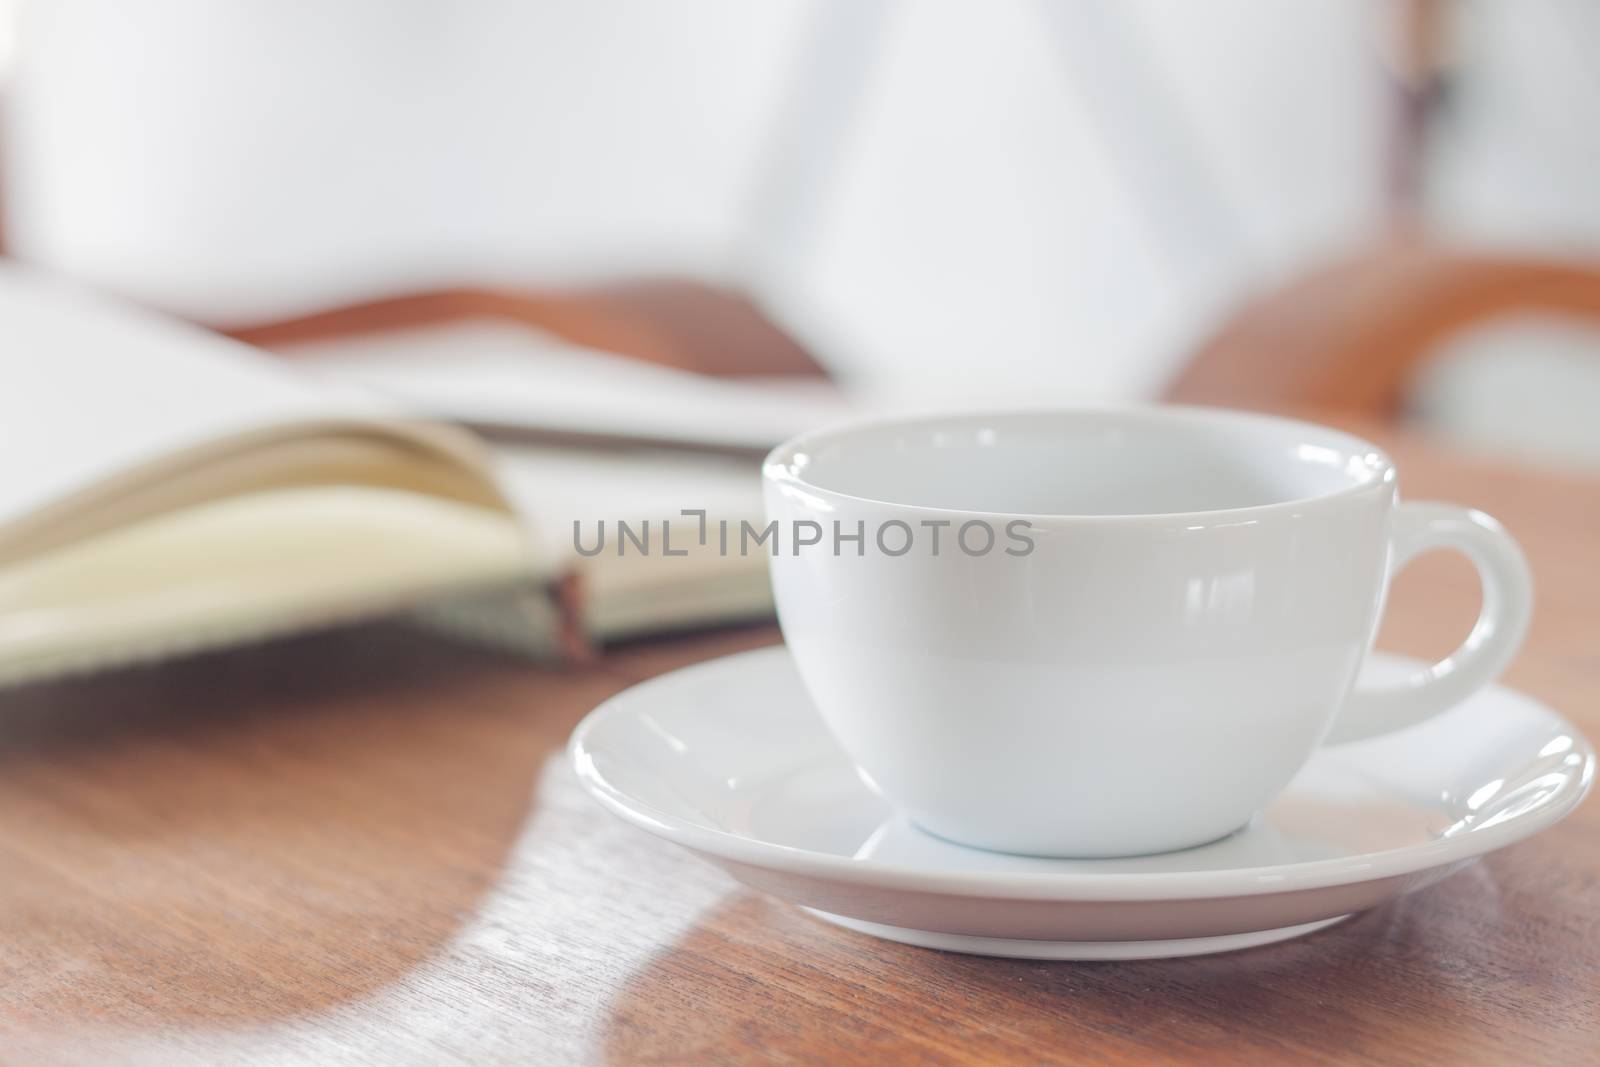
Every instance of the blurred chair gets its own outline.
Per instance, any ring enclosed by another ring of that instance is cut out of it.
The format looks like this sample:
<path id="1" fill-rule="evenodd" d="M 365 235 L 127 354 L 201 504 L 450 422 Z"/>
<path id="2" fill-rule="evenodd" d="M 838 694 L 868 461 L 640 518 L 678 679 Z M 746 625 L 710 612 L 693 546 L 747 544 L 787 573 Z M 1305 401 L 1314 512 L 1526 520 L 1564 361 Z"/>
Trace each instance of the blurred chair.
<path id="1" fill-rule="evenodd" d="M 1257 408 L 1342 411 L 1389 421 L 1403 414 L 1409 388 L 1422 365 L 1452 336 L 1512 313 L 1539 312 L 1570 316 L 1600 325 L 1600 264 L 1463 251 L 1417 239 L 1402 239 L 1322 269 L 1245 303 L 1198 351 L 1168 387 L 1167 400 Z"/>
<path id="2" fill-rule="evenodd" d="M 687 279 L 666 277 L 628 280 L 561 289 L 517 290 L 477 287 L 436 290 L 352 304 L 286 320 L 227 328 L 222 332 L 268 349 L 300 342 L 479 318 L 503 319 L 544 330 L 577 344 L 679 369 L 714 375 L 826 377 L 826 372 L 809 353 L 743 293 Z"/>
<path id="3" fill-rule="evenodd" d="M 1448 43 L 1459 6 L 1439 0 L 1404 0 L 1390 9 L 1381 51 L 1390 84 L 1390 148 L 1387 161 L 1387 237 L 1350 258 L 1337 261 L 1247 301 L 1200 348 L 1167 387 L 1167 400 L 1257 408 L 1342 412 L 1387 422 L 1401 418 L 1425 364 L 1458 337 L 1500 319 L 1532 313 L 1568 317 L 1600 328 L 1600 263 L 1462 249 L 1426 232 L 1427 175 L 1440 116 L 1462 76 Z"/>

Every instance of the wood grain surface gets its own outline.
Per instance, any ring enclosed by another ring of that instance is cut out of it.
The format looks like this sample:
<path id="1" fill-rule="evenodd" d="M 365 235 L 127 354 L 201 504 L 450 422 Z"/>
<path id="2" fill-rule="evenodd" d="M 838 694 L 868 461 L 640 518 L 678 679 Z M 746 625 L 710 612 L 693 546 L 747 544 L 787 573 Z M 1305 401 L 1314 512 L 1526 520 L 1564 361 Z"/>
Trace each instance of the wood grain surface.
<path id="1" fill-rule="evenodd" d="M 10 1064 L 843 1063 L 1576 1063 L 1600 1061 L 1600 807 L 1591 801 L 1564 823 L 1428 890 L 1299 941 L 1210 958 L 1132 963 L 1037 963 L 963 957 L 879 942 L 824 925 L 611 818 L 581 793 L 561 756 L 571 726 L 598 701 L 634 681 L 688 662 L 777 639 L 771 627 L 635 645 L 582 670 L 524 664 L 384 625 L 0 695 L 0 1061 Z M 1600 482 L 1487 463 L 1394 441 L 1406 494 L 1475 504 L 1500 516 L 1527 547 L 1539 582 L 1537 623 L 1508 681 L 1547 701 L 1600 739 Z M 1421 560 L 1397 584 L 1382 644 L 1411 654 L 1441 653 L 1465 632 L 1478 595 L 1468 566 L 1446 556 Z"/>

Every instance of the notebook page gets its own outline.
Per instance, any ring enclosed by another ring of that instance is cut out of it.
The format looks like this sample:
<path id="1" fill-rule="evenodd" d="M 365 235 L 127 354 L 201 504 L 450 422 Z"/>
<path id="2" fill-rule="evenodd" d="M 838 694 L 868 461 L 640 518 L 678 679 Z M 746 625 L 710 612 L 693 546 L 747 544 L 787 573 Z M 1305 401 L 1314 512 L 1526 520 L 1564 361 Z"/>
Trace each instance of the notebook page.
<path id="1" fill-rule="evenodd" d="M 288 423 L 381 418 L 384 406 L 372 398 L 307 381 L 247 346 L 10 265 L 0 265 L 0 528 L 52 502 L 158 457 L 197 447 L 221 437 Z"/>
<path id="2" fill-rule="evenodd" d="M 325 382 L 371 386 L 419 414 L 475 426 L 538 431 L 573 437 L 729 449 L 758 455 L 799 433 L 858 413 L 833 384 L 820 381 L 716 378 L 585 348 L 525 325 L 487 320 L 466 321 L 286 346 L 298 365 Z"/>

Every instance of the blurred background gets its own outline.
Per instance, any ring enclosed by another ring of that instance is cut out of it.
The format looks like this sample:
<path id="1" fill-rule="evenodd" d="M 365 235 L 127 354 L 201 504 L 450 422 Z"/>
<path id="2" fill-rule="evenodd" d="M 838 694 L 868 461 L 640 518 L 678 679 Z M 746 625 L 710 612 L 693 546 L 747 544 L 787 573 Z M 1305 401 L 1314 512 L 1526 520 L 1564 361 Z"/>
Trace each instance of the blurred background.
<path id="1" fill-rule="evenodd" d="M 1223 1051 L 1276 1063 L 1302 1038 L 1361 1057 L 1595 1046 L 1600 819 L 1587 824 L 1292 950 L 1184 970 L 1156 1001 L 1154 970 L 1057 973 L 862 954 L 719 878 L 633 847 L 582 799 L 562 748 L 582 713 L 661 670 L 777 640 L 765 549 L 727 551 L 709 538 L 666 560 L 665 522 L 764 523 L 758 457 L 789 434 L 857 413 L 924 407 L 1178 401 L 1288 411 L 1394 444 L 1410 486 L 1497 512 L 1528 548 L 1539 574 L 1538 623 L 1511 679 L 1598 737 L 1600 566 L 1600 1 L 1541 0 L 0 0 L 0 863 L 0 1060 L 10 1063 L 326 1062 L 512 1058 L 753 1056 L 827 1028 L 887 1061 L 906 1027 L 925 1057 L 1092 1048 L 1059 1025 L 1062 996 L 1117 1053 L 1138 1061 L 1139 1000 L 1159 1004 L 1149 1056 Z M 1382 648 L 1440 658 L 1473 626 L 1480 586 L 1467 559 L 1445 554 L 1407 569 L 1389 598 Z M 1443 793 L 1448 819 L 1396 792 L 1350 824 L 1394 818 L 1375 843 L 1534 812 L 1550 776 Z M 919 988 L 1008 1019 L 946 1049 L 917 1001 Z M 472 436 L 344 403 L 348 387 L 479 432 Z M 179 655 L 378 618 L 374 625 L 154 667 Z M 1205 608 L 1253 627 L 1247 569 Z M 1285 831 L 1346 815 L 1336 791 L 1289 816 Z M 622 522 L 658 533 L 658 554 L 623 552 Z M 234 336 L 269 356 L 160 320 L 166 315 Z M 803 769 L 782 771 L 805 797 L 832 787 Z M 1269 1026 L 1219 1024 L 1248 1001 Z"/>
<path id="2" fill-rule="evenodd" d="M 1572 467 L 1600 465 L 1600 64 L 1600 7 L 1586 0 L 1263 0 L 955 3 L 882 0 L 589 0 L 585 2 L 354 0 L 294 5 L 262 0 L 0 0 L 4 254 L 274 347 L 459 319 L 492 320 L 700 373 L 829 375 L 852 397 L 887 403 L 1055 402 L 1179 398 L 1244 406 L 1347 409 Z M 504 330 L 479 343 L 516 347 Z"/>

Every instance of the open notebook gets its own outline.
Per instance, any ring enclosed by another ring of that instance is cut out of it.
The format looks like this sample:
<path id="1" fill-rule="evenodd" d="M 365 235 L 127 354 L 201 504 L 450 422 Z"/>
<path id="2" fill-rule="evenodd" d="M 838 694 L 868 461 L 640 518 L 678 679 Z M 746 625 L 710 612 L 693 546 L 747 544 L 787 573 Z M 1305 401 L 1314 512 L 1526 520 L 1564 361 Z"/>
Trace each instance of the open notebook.
<path id="1" fill-rule="evenodd" d="M 715 556 L 689 541 L 686 557 L 581 555 L 573 549 L 573 521 L 592 539 L 595 523 L 673 516 L 683 507 L 705 507 L 712 521 L 759 519 L 757 466 L 748 458 L 521 447 L 489 452 L 462 430 L 416 417 L 370 391 L 317 379 L 245 346 L 9 268 L 0 272 L 0 684 L 229 643 L 402 610 L 459 630 L 553 655 L 629 634 L 763 616 L 771 607 L 763 559 Z"/>

